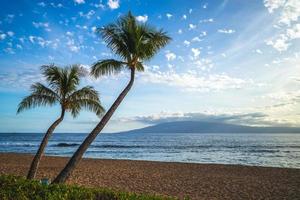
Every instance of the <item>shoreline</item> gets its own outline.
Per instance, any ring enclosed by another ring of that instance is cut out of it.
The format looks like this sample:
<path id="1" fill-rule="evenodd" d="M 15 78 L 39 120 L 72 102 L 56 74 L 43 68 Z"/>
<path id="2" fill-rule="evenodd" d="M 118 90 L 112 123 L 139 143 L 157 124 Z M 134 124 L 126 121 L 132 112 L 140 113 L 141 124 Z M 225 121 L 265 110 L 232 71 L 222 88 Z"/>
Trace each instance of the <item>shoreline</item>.
<path id="1" fill-rule="evenodd" d="M 87 157 L 82 158 L 85 160 L 93 160 L 112 161 L 123 161 L 142 162 L 146 162 L 161 163 L 186 164 L 190 164 L 209 165 L 231 166 L 240 167 L 249 167 L 268 168 L 287 169 L 291 169 L 300 170 L 300 166 L 299 168 L 292 167 L 288 167 L 268 166 L 251 165 L 243 164 L 237 164 L 217 163 L 203 163 L 195 162 L 175 161 L 170 161 L 150 160 L 141 160 L 135 159 L 137 160 L 131 159 L 119 159 L 117 158 L 113 159 L 107 158 Z M 0 154 L 13 154 L 29 156 L 33 156 L 36 154 L 26 153 L 6 152 L 0 152 Z M 68 159 L 72 157 L 71 156 L 59 155 L 45 155 L 45 157 L 49 157 L 60 158 Z"/>
<path id="2" fill-rule="evenodd" d="M 147 161 L 133 160 L 84 158 L 74 172 L 68 183 L 89 187 L 103 187 L 132 192 L 164 195 L 173 196 L 181 198 L 188 196 L 192 199 L 285 199 L 300 198 L 300 169 L 294 168 L 263 167 L 259 166 L 235 165 L 190 163 L 178 162 Z M 28 154 L 10 153 L 0 153 L 0 174 L 11 174 L 25 176 L 30 164 L 33 155 Z M 64 166 L 70 157 L 52 156 L 45 156 L 41 161 L 40 170 L 38 171 L 37 178 L 50 177 L 52 180 Z"/>

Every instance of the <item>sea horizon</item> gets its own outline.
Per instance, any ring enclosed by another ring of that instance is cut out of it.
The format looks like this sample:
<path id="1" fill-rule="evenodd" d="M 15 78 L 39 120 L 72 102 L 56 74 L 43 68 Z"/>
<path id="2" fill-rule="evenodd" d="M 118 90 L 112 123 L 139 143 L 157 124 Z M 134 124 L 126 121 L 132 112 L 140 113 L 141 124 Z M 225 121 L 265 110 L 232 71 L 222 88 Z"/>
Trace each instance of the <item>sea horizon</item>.
<path id="1" fill-rule="evenodd" d="M 191 133 L 134 133 L 130 134 L 118 133 L 105 133 L 98 136 L 84 155 L 85 158 L 114 159 L 137 160 L 172 162 L 201 163 L 220 164 L 226 164 L 289 168 L 300 168 L 300 134 L 281 133 Z M 18 133 L 14 134 L 8 133 L 0 133 L 0 153 L 22 153 L 35 154 L 43 135 L 38 133 Z M 48 144 L 45 154 L 53 156 L 71 157 L 88 133 L 54 133 Z"/>

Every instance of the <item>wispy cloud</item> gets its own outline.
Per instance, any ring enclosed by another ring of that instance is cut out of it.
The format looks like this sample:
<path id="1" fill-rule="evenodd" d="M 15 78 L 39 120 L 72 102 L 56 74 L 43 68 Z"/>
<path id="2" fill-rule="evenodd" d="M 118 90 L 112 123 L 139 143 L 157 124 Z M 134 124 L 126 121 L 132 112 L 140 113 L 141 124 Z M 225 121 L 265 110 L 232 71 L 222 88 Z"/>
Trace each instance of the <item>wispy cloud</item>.
<path id="1" fill-rule="evenodd" d="M 136 17 L 137 21 L 144 23 L 147 22 L 148 18 L 148 16 L 146 15 L 142 15 L 144 16 L 140 15 Z"/>
<path id="2" fill-rule="evenodd" d="M 168 61 L 172 61 L 172 60 L 176 59 L 176 54 L 172 53 L 174 52 L 167 51 L 165 55 L 165 57 L 166 57 Z"/>
<path id="3" fill-rule="evenodd" d="M 108 5 L 110 9 L 115 10 L 113 9 L 118 9 L 120 5 L 119 4 L 119 0 L 108 0 L 107 5 Z"/>
<path id="4" fill-rule="evenodd" d="M 166 16 L 168 19 L 172 19 L 171 18 L 173 15 L 169 13 L 167 13 Z"/>
<path id="5" fill-rule="evenodd" d="M 256 84 L 251 80 L 246 80 L 238 78 L 235 78 L 225 74 L 217 74 L 203 75 L 196 73 L 198 72 L 177 73 L 173 71 L 162 72 L 158 71 L 159 72 L 153 72 L 149 71 L 140 77 L 142 81 L 148 83 L 163 84 L 175 87 L 177 87 L 182 90 L 190 92 L 205 92 L 225 90 L 234 89 L 239 89 L 247 87 L 252 87 Z"/>
<path id="6" fill-rule="evenodd" d="M 300 38 L 300 26 L 299 22 L 300 16 L 300 1 L 296 0 L 264 0 L 264 4 L 268 9 L 268 11 L 273 15 L 276 11 L 279 14 L 276 21 L 275 27 L 280 30 L 280 33 L 275 35 L 275 36 L 270 39 L 266 41 L 266 44 L 271 46 L 280 52 L 286 51 L 291 45 L 291 41 Z"/>
<path id="7" fill-rule="evenodd" d="M 218 32 L 221 33 L 227 34 L 231 34 L 235 33 L 235 30 L 231 29 L 218 29 Z"/>
<path id="8" fill-rule="evenodd" d="M 247 113 L 233 112 L 219 112 L 208 111 L 204 112 L 162 112 L 155 114 L 143 116 L 139 116 L 123 118 L 116 119 L 123 122 L 140 122 L 149 125 L 169 122 L 180 121 L 200 121 L 209 122 L 226 123 L 243 125 L 256 126 L 291 126 L 291 124 L 283 123 L 279 123 L 270 119 L 268 115 L 264 113 L 260 112 Z"/>
<path id="9" fill-rule="evenodd" d="M 73 1 L 77 4 L 84 4 L 85 2 L 85 0 L 75 0 Z"/>

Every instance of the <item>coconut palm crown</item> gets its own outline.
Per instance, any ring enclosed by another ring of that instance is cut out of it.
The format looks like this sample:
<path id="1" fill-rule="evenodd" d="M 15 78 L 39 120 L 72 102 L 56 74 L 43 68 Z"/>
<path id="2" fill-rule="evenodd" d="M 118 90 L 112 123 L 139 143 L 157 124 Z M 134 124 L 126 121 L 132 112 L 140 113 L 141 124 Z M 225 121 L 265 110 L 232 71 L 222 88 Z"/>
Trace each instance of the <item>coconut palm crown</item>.
<path id="1" fill-rule="evenodd" d="M 95 112 L 99 116 L 105 111 L 101 104 L 97 91 L 90 86 L 87 86 L 77 90 L 77 88 L 80 82 L 80 78 L 84 76 L 86 72 L 80 66 L 76 65 L 68 66 L 70 67 L 61 68 L 52 64 L 50 65 L 45 65 L 41 67 L 42 74 L 48 83 L 48 87 L 41 83 L 36 83 L 31 86 L 31 94 L 22 100 L 18 107 L 17 113 L 21 112 L 28 109 L 40 106 L 52 106 L 58 103 L 60 104 L 62 110 L 65 111 L 70 112 L 73 117 L 77 117 L 79 113 L 82 108 Z"/>
<path id="2" fill-rule="evenodd" d="M 107 45 L 112 51 L 114 53 L 121 58 L 121 60 L 109 59 L 101 60 L 95 63 L 92 67 L 91 74 L 97 78 L 102 75 L 108 75 L 117 73 L 126 68 L 138 71 L 144 71 L 144 67 L 142 62 L 150 59 L 163 47 L 168 44 L 171 39 L 163 30 L 156 30 L 155 28 L 151 27 L 145 23 L 139 23 L 131 13 L 130 11 L 128 14 L 120 18 L 116 23 L 110 24 L 104 27 L 97 29 L 97 33 L 102 37 L 104 41 Z"/>
<path id="3" fill-rule="evenodd" d="M 129 12 L 128 14 L 122 17 L 115 23 L 97 29 L 97 33 L 101 36 L 106 44 L 119 59 L 120 60 L 110 59 L 100 60 L 92 65 L 91 74 L 96 78 L 102 75 L 109 75 L 118 73 L 124 69 L 130 69 L 130 80 L 126 86 L 100 121 L 79 147 L 64 168 L 54 180 L 53 183 L 62 183 L 66 181 L 80 161 L 83 155 L 97 136 L 103 129 L 110 119 L 133 85 L 135 77 L 135 71 L 144 71 L 143 61 L 149 60 L 163 47 L 172 39 L 162 30 L 157 30 L 144 23 L 139 23 L 133 15 Z"/>
<path id="4" fill-rule="evenodd" d="M 48 129 L 44 136 L 37 152 L 32 161 L 27 177 L 29 179 L 35 178 L 40 161 L 50 137 L 55 129 L 64 119 L 65 112 L 70 112 L 73 117 L 77 116 L 82 108 L 95 112 L 97 115 L 101 115 L 105 111 L 101 104 L 97 91 L 90 86 L 87 86 L 77 90 L 77 88 L 80 82 L 80 78 L 84 75 L 84 70 L 76 64 L 68 67 L 62 68 L 56 66 L 52 64 L 53 65 L 46 65 L 41 67 L 42 74 L 46 80 L 48 87 L 41 83 L 36 83 L 31 86 L 31 94 L 23 99 L 18 107 L 17 114 L 25 110 L 39 106 L 52 106 L 56 104 L 60 104 L 61 110 L 61 114 L 59 118 L 53 122 L 51 126 Z"/>

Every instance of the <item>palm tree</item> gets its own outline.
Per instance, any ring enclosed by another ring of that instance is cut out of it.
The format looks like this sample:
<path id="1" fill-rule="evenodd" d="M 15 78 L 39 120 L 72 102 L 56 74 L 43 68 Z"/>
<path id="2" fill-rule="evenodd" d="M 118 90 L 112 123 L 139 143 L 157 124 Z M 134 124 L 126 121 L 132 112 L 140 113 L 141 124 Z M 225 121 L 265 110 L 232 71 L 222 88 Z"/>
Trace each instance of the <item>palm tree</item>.
<path id="1" fill-rule="evenodd" d="M 52 106 L 58 103 L 60 104 L 61 112 L 60 116 L 48 129 L 46 133 L 43 138 L 38 150 L 31 164 L 27 177 L 29 179 L 34 179 L 41 159 L 48 141 L 54 130 L 62 121 L 64 117 L 66 111 L 69 111 L 73 117 L 77 116 L 82 108 L 95 112 L 97 115 L 101 115 L 104 111 L 98 96 L 98 92 L 90 86 L 87 86 L 77 90 L 77 88 L 80 82 L 80 78 L 84 75 L 83 69 L 77 65 L 73 65 L 65 68 L 61 68 L 54 65 L 47 65 L 41 67 L 42 73 L 48 83 L 48 87 L 40 83 L 36 83 L 31 86 L 31 94 L 22 100 L 18 107 L 17 113 L 23 112 L 21 111 L 39 106 Z"/>
<path id="2" fill-rule="evenodd" d="M 104 127 L 127 94 L 131 88 L 134 82 L 135 71 L 144 71 L 144 67 L 142 63 L 144 61 L 150 60 L 158 51 L 168 43 L 172 39 L 162 30 L 157 30 L 145 24 L 138 23 L 133 15 L 129 12 L 128 14 L 120 18 L 116 23 L 110 24 L 102 28 L 98 28 L 97 31 L 102 37 L 107 44 L 107 45 L 121 60 L 117 60 L 113 59 L 101 60 L 92 65 L 91 74 L 97 78 L 102 75 L 118 74 L 122 69 L 128 69 L 131 73 L 130 81 L 101 120 L 83 142 L 74 154 L 65 167 L 54 180 L 53 183 L 60 183 L 65 182 L 81 159 L 87 149 Z"/>

